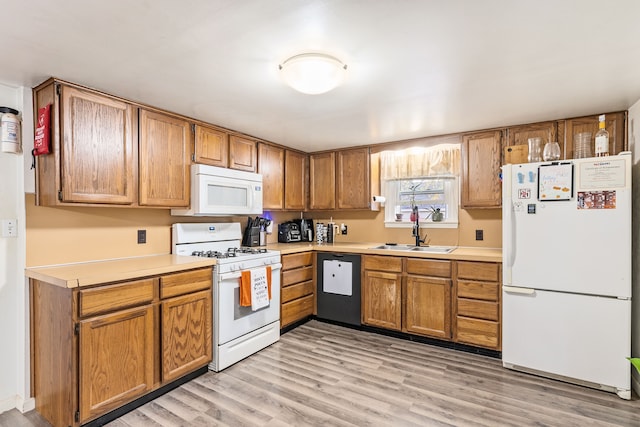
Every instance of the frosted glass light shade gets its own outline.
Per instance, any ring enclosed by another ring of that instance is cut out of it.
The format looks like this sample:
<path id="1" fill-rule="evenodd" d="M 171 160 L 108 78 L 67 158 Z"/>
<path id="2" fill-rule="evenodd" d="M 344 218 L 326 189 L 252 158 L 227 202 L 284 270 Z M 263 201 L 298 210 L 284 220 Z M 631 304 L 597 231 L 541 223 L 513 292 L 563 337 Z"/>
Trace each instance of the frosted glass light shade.
<path id="1" fill-rule="evenodd" d="M 335 57 L 326 54 L 316 53 L 303 53 L 292 57 L 284 61 L 279 67 L 282 77 L 287 84 L 297 91 L 307 94 L 319 94 L 327 92 L 338 86 L 344 81 L 346 74 L 347 66 Z"/>

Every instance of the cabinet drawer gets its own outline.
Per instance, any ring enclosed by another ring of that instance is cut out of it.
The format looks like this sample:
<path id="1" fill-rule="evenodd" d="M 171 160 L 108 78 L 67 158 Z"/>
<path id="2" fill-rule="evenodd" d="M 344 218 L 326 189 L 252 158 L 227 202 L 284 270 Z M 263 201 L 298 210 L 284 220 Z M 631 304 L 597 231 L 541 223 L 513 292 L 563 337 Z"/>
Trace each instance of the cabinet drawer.
<path id="1" fill-rule="evenodd" d="M 308 281 L 288 286 L 288 287 L 282 289 L 282 295 L 281 299 L 282 303 L 285 303 L 301 297 L 309 295 L 313 295 L 314 291 L 314 285 L 313 281 Z"/>
<path id="2" fill-rule="evenodd" d="M 457 268 L 458 269 L 457 276 L 459 278 L 465 278 L 475 280 L 493 281 L 498 282 L 500 281 L 499 274 L 499 264 L 495 263 L 461 261 L 457 261 Z"/>
<path id="3" fill-rule="evenodd" d="M 398 257 L 388 256 L 364 256 L 363 259 L 363 265 L 365 270 L 376 270 L 392 272 L 402 272 L 402 258 Z"/>
<path id="4" fill-rule="evenodd" d="M 293 301 L 282 304 L 281 309 L 281 327 L 285 326 L 294 322 L 302 319 L 313 314 L 314 299 L 314 295 L 310 295 L 297 299 Z"/>
<path id="5" fill-rule="evenodd" d="M 500 323 L 486 320 L 474 319 L 458 316 L 457 319 L 457 328 L 456 337 L 458 342 L 488 347 L 494 349 L 500 349 Z"/>
<path id="6" fill-rule="evenodd" d="M 425 259 L 407 258 L 406 263 L 406 269 L 408 274 L 414 274 L 432 276 L 450 278 L 451 276 L 451 262 L 442 260 L 431 260 Z"/>
<path id="7" fill-rule="evenodd" d="M 212 284 L 212 268 L 203 268 L 205 269 L 200 269 L 166 275 L 160 277 L 160 295 L 162 299 L 166 298 L 211 288 Z"/>
<path id="8" fill-rule="evenodd" d="M 88 289 L 79 290 L 79 316 L 81 317 L 103 313 L 144 304 L 153 301 L 155 292 L 156 279 L 151 278 L 140 280 Z"/>
<path id="9" fill-rule="evenodd" d="M 306 252 L 302 253 L 286 255 L 282 256 L 282 269 L 287 270 L 296 268 L 304 266 L 313 265 L 313 252 Z"/>
<path id="10" fill-rule="evenodd" d="M 457 293 L 458 297 L 491 301 L 498 301 L 499 297 L 500 287 L 498 283 L 476 282 L 464 280 L 458 280 Z"/>
<path id="11" fill-rule="evenodd" d="M 314 267 L 310 266 L 288 271 L 283 271 L 282 276 L 282 287 L 284 287 L 301 282 L 308 281 L 313 279 L 313 268 Z"/>
<path id="12" fill-rule="evenodd" d="M 457 303 L 458 312 L 456 313 L 460 316 L 470 317 L 488 320 L 499 321 L 499 305 L 494 302 L 482 301 L 460 298 L 458 298 Z"/>

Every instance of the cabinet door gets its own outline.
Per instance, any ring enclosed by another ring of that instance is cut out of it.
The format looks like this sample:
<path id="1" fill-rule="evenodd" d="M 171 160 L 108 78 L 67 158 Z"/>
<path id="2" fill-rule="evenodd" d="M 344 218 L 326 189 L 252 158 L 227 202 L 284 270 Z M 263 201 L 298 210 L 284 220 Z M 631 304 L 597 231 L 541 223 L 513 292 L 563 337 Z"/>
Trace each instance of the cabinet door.
<path id="1" fill-rule="evenodd" d="M 99 416 L 124 404 L 150 391 L 153 386 L 154 364 L 154 312 L 152 304 L 85 320 L 80 322 L 79 341 L 79 382 L 80 422 Z"/>
<path id="2" fill-rule="evenodd" d="M 573 140 L 575 135 L 582 132 L 591 132 L 592 154 L 596 155 L 593 146 L 599 123 L 598 115 L 591 116 L 571 119 L 565 121 L 565 159 L 570 159 L 574 158 L 574 144 Z M 626 112 L 620 112 L 618 113 L 607 113 L 605 119 L 605 124 L 606 128 L 609 133 L 609 151 L 612 155 L 627 150 L 627 142 L 625 137 L 626 119 Z"/>
<path id="3" fill-rule="evenodd" d="M 229 160 L 229 168 L 234 169 L 252 172 L 256 172 L 257 168 L 257 154 L 256 141 L 245 138 L 235 135 L 230 135 L 229 153 L 230 151 Z"/>
<path id="4" fill-rule="evenodd" d="M 364 285 L 362 290 L 363 316 L 363 323 L 373 326 L 395 330 L 401 330 L 401 274 L 364 270 Z"/>
<path id="5" fill-rule="evenodd" d="M 195 129 L 195 162 L 220 167 L 227 167 L 229 154 L 229 139 L 228 134 L 224 131 L 205 126 L 196 125 Z"/>
<path id="6" fill-rule="evenodd" d="M 465 135 L 463 139 L 462 154 L 462 208 L 492 208 L 501 206 L 501 188 L 499 176 L 501 161 L 501 131 L 492 131 Z"/>
<path id="7" fill-rule="evenodd" d="M 306 209 L 306 169 L 307 155 L 303 153 L 287 150 L 285 150 L 285 177 L 284 208 L 290 210 L 299 210 L 301 211 Z"/>
<path id="8" fill-rule="evenodd" d="M 145 206 L 168 207 L 185 207 L 189 206 L 190 186 L 190 148 L 193 138 L 190 123 L 185 120 L 157 112 L 145 110 L 140 110 L 139 163 L 140 176 L 139 187 L 139 204 Z"/>
<path id="9" fill-rule="evenodd" d="M 309 209 L 335 209 L 335 152 L 326 152 L 328 153 L 312 154 L 309 156 L 310 166 L 310 177 L 309 190 L 310 192 Z"/>
<path id="10" fill-rule="evenodd" d="M 366 209 L 370 208 L 370 200 L 369 147 L 365 148 L 337 151 L 337 209 Z"/>
<path id="11" fill-rule="evenodd" d="M 258 173 L 262 174 L 263 182 L 263 209 L 276 209 L 280 210 L 284 208 L 284 149 L 263 143 L 259 143 L 258 154 Z"/>
<path id="12" fill-rule="evenodd" d="M 135 200 L 135 173 L 134 120 L 135 108 L 127 103 L 102 95 L 63 85 L 61 89 L 61 172 L 60 177 L 63 202 L 123 204 L 132 204 Z"/>
<path id="13" fill-rule="evenodd" d="M 528 138 L 541 138 L 541 144 L 542 148 L 547 142 L 557 142 L 562 146 L 564 142 L 559 140 L 558 131 L 558 122 L 555 121 L 551 122 L 545 122 L 509 127 L 506 133 L 506 146 L 511 147 L 518 146 L 512 149 L 511 153 L 519 153 L 509 161 L 506 153 L 502 163 L 522 163 L 527 162 L 528 148 Z"/>
<path id="14" fill-rule="evenodd" d="M 212 358 L 212 294 L 211 289 L 168 299 L 162 301 L 161 316 L 162 381 L 166 383 L 182 376 L 209 363 Z"/>
<path id="15" fill-rule="evenodd" d="M 451 338 L 451 287 L 452 281 L 448 279 L 426 276 L 418 276 L 408 275 L 406 285 L 406 302 L 405 323 L 407 332 L 447 339 Z"/>

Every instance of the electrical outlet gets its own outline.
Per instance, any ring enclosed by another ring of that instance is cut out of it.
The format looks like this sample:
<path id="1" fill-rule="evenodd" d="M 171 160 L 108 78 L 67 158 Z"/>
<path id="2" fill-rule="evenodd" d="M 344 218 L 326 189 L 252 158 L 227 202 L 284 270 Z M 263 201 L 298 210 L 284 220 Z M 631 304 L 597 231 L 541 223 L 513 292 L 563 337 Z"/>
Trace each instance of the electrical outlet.
<path id="1" fill-rule="evenodd" d="M 146 230 L 142 229 L 144 230 L 138 230 L 137 233 L 137 243 L 140 244 L 145 244 L 146 242 Z"/>
<path id="2" fill-rule="evenodd" d="M 340 227 L 341 234 L 343 235 L 347 235 L 347 230 L 348 232 L 347 225 L 343 223 L 342 223 Z"/>
<path id="3" fill-rule="evenodd" d="M 482 229 L 479 229 L 475 230 L 475 239 L 478 241 L 482 241 L 483 239 L 483 231 Z"/>
<path id="4" fill-rule="evenodd" d="M 6 220 L 2 220 L 2 237 L 17 237 L 17 219 L 8 219 Z"/>

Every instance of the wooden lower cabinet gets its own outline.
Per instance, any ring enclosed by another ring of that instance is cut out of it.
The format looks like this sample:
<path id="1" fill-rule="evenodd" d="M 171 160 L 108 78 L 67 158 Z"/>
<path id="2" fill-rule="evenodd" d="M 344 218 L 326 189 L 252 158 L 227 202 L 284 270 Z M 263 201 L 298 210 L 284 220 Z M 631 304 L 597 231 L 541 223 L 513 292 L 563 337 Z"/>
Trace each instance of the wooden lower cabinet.
<path id="1" fill-rule="evenodd" d="M 451 273 L 451 261 L 439 260 L 407 258 L 405 268 L 407 274 L 405 295 L 404 330 L 408 332 L 444 339 L 451 339 L 451 290 L 452 286 Z"/>
<path id="2" fill-rule="evenodd" d="M 500 281 L 501 267 L 499 263 L 494 263 L 463 261 L 457 261 L 457 268 L 455 309 L 456 313 L 455 330 L 454 338 L 457 342 L 484 347 L 494 350 L 501 350 L 501 298 Z"/>
<path id="3" fill-rule="evenodd" d="M 32 383 L 37 411 L 54 426 L 78 426 L 93 420 L 209 363 L 212 350 L 212 271 L 210 267 L 190 271 L 80 288 L 69 289 L 34 279 L 30 281 L 32 372 Z M 168 297 L 162 300 L 160 287 L 165 283 Z"/>
<path id="4" fill-rule="evenodd" d="M 309 317 L 315 312 L 315 282 L 314 261 L 315 257 L 312 251 L 286 255 L 282 256 L 281 299 L 281 327 L 284 327 Z"/>
<path id="5" fill-rule="evenodd" d="M 400 331 L 402 327 L 402 258 L 378 256 L 363 256 L 363 263 L 362 302 L 362 322 L 367 325 Z"/>
<path id="6" fill-rule="evenodd" d="M 162 327 L 161 332 L 162 368 L 162 381 L 166 382 L 174 380 L 210 362 L 212 358 L 212 290 L 203 291 L 163 300 L 161 304 Z"/>
<path id="7" fill-rule="evenodd" d="M 145 394 L 154 388 L 154 307 L 150 304 L 81 321 L 79 329 L 79 369 L 80 421 L 95 418 Z"/>

